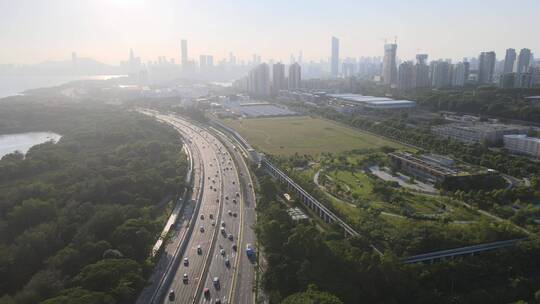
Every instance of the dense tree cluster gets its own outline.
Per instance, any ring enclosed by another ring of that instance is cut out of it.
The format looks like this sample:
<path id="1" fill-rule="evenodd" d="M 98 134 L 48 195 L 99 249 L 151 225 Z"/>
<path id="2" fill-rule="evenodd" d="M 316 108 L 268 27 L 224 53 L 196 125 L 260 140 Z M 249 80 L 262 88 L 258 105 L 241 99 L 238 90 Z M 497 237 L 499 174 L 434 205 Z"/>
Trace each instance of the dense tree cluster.
<path id="1" fill-rule="evenodd" d="M 33 147 L 25 156 L 15 153 L 0 159 L 0 279 L 0 303 L 132 303 L 143 285 L 151 262 L 147 259 L 162 226 L 161 218 L 165 209 L 164 198 L 177 195 L 182 192 L 187 163 L 181 151 L 181 140 L 175 131 L 140 114 L 122 109 L 97 105 L 67 104 L 49 106 L 24 102 L 19 104 L 9 103 L 0 105 L 0 130 L 18 131 L 15 126 L 24 125 L 21 131 L 52 130 L 64 135 L 57 144 L 47 143 Z M 31 117 L 27 125 L 20 121 Z"/>
<path id="2" fill-rule="evenodd" d="M 475 89 L 457 90 L 415 90 L 401 93 L 399 97 L 417 101 L 420 107 L 435 111 L 448 111 L 466 113 L 470 113 L 483 116 L 487 115 L 509 119 L 540 122 L 540 107 L 531 104 L 523 98 L 527 96 L 540 95 L 540 89 L 500 89 L 493 87 L 480 87 Z"/>
<path id="3" fill-rule="evenodd" d="M 263 248 L 267 267 L 263 275 L 263 286 L 267 290 L 271 303 L 348 303 L 506 303 L 518 300 L 534 301 L 540 282 L 538 274 L 540 263 L 535 257 L 540 254 L 540 241 L 535 237 L 510 250 L 428 264 L 404 265 L 389 251 L 382 258 L 374 253 L 370 246 L 369 231 L 363 231 L 359 237 L 344 239 L 338 227 L 330 227 L 329 231 L 322 232 L 311 223 L 294 223 L 286 213 L 284 205 L 276 201 L 276 194 L 282 191 L 278 185 L 267 179 L 262 179 L 260 192 L 261 196 L 257 204 L 258 220 L 256 227 L 258 239 Z M 404 231 L 399 237 L 403 243 L 415 241 Z M 429 229 L 422 229 L 423 233 L 429 233 Z"/>

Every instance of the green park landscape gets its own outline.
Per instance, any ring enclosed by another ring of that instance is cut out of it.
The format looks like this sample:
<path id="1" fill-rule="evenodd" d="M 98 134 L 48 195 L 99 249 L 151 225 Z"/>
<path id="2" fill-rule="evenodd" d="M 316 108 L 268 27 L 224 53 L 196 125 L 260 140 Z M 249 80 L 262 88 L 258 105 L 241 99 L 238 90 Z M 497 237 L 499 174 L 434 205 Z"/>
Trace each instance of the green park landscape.
<path id="1" fill-rule="evenodd" d="M 376 148 L 384 146 L 396 148 L 403 148 L 403 146 L 385 139 L 326 120 L 304 116 L 299 117 L 290 117 L 268 118 L 233 120 L 224 120 L 225 123 L 236 130 L 251 144 L 255 147 L 266 153 L 276 155 L 292 155 L 296 153 L 301 155 L 306 154 L 311 155 L 315 155 L 323 153 L 336 153 L 355 149 Z"/>

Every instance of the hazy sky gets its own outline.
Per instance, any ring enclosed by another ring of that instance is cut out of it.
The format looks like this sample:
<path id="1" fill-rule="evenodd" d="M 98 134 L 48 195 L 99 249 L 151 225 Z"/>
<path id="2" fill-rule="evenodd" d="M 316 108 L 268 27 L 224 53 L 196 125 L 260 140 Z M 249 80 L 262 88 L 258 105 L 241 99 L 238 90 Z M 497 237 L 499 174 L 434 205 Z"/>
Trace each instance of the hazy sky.
<path id="1" fill-rule="evenodd" d="M 82 57 L 91 57 L 103 62 L 114 64 L 127 58 L 130 47 L 145 61 L 161 56 L 173 57 L 178 63 L 181 37 L 188 39 L 190 58 L 197 59 L 200 53 L 214 55 L 216 62 L 231 51 L 238 56 L 246 59 L 256 52 L 265 60 L 272 58 L 288 62 L 289 54 L 303 50 L 304 60 L 328 59 L 330 52 L 330 36 L 334 35 L 340 38 L 340 57 L 381 56 L 385 37 L 391 40 L 398 35 L 398 56 L 403 59 L 413 58 L 416 52 L 429 53 L 430 59 L 475 56 L 482 50 L 496 50 L 498 59 L 503 59 L 506 47 L 519 48 L 527 47 L 540 56 L 540 0 L 384 0 L 336 0 L 330 1 L 258 0 L 54 0 L 0 0 L 0 63 L 34 63 L 46 60 L 68 59 L 74 50 Z"/>

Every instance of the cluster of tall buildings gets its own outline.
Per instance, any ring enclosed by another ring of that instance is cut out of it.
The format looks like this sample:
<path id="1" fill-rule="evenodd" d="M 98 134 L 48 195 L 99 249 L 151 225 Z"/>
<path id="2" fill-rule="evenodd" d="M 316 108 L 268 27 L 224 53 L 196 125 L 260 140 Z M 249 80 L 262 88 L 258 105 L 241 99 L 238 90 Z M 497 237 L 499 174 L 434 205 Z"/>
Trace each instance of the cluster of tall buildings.
<path id="1" fill-rule="evenodd" d="M 499 84 L 501 88 L 530 88 L 538 80 L 540 73 L 540 69 L 532 66 L 533 57 L 530 49 L 524 48 L 520 50 L 519 55 L 517 55 L 515 49 L 510 48 L 506 50 L 502 74 L 500 77 Z"/>
<path id="2" fill-rule="evenodd" d="M 329 60 L 303 62 L 301 50 L 297 56 L 291 54 L 290 63 L 287 67 L 282 63 L 269 59 L 264 67 L 260 55 L 254 55 L 247 61 L 240 61 L 232 54 L 216 63 L 212 55 L 200 55 L 198 63 L 188 57 L 188 41 L 181 40 L 180 66 L 184 74 L 191 75 L 211 76 L 227 69 L 236 71 L 234 79 L 249 74 L 245 79 L 238 81 L 253 94 L 263 96 L 276 93 L 282 90 L 299 88 L 302 71 L 305 79 L 347 78 L 351 77 L 378 81 L 383 84 L 398 89 L 462 87 L 467 84 L 488 85 L 499 85 L 504 88 L 528 88 L 540 82 L 540 62 L 534 63 L 533 56 L 529 49 L 522 49 L 518 55 L 514 49 L 508 49 L 504 60 L 497 61 L 496 53 L 492 51 L 481 52 L 477 57 L 466 58 L 456 62 L 449 59 L 428 60 L 428 54 L 417 54 L 414 60 L 403 61 L 398 58 L 398 42 L 385 43 L 383 57 L 340 58 L 340 39 L 332 36 L 330 40 Z M 164 58 L 155 64 L 170 63 Z"/>
<path id="3" fill-rule="evenodd" d="M 518 55 L 514 49 L 508 49 L 504 61 L 497 61 L 496 53 L 492 51 L 481 52 L 478 57 L 463 60 L 455 63 L 450 59 L 441 59 L 428 62 L 428 54 L 418 54 L 415 61 L 401 61 L 397 56 L 398 46 L 396 42 L 384 44 L 384 56 L 382 61 L 378 58 L 361 58 L 357 61 L 353 58 L 346 58 L 342 60 L 339 57 L 339 40 L 335 37 L 331 37 L 331 53 L 329 69 L 331 77 L 356 77 L 379 80 L 382 84 L 403 90 L 418 88 L 430 88 L 461 87 L 468 83 L 482 85 L 494 85 L 498 83 L 502 88 L 530 88 L 536 83 L 540 83 L 540 65 L 534 66 L 533 61 L 533 56 L 530 50 L 525 48 L 520 51 Z"/>
<path id="4" fill-rule="evenodd" d="M 275 95 L 284 90 L 295 90 L 301 88 L 301 66 L 298 62 L 293 63 L 288 66 L 288 73 L 286 77 L 285 72 L 286 68 L 285 64 L 279 62 L 272 64 L 271 69 L 269 65 L 265 63 L 259 64 L 250 70 L 247 77 L 235 81 L 235 86 L 248 92 L 254 96 L 261 97 Z"/>
<path id="5" fill-rule="evenodd" d="M 385 59 L 383 63 L 383 70 L 381 74 L 383 83 L 404 90 L 414 88 L 433 87 L 431 88 L 461 87 L 468 83 L 480 85 L 494 85 L 498 83 L 501 88 L 530 88 L 536 83 L 540 83 L 540 67 L 534 67 L 532 54 L 529 49 L 522 49 L 517 57 L 514 49 L 508 49 L 504 61 L 497 61 L 495 51 L 481 52 L 478 58 L 473 58 L 469 61 L 465 58 L 461 62 L 453 63 L 451 59 L 431 61 L 428 66 L 426 53 L 417 55 L 416 62 L 408 61 L 402 62 L 399 66 L 396 79 L 394 69 L 396 44 L 390 44 L 385 47 Z"/>

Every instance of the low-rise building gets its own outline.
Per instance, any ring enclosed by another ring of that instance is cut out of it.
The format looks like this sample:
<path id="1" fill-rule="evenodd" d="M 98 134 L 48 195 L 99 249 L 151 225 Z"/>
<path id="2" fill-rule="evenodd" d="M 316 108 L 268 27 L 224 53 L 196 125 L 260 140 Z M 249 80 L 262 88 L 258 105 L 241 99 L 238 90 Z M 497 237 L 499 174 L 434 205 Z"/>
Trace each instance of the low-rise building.
<path id="1" fill-rule="evenodd" d="M 409 153 L 401 152 L 388 153 L 388 155 L 392 164 L 395 169 L 403 171 L 420 178 L 433 181 L 440 182 L 449 176 L 457 175 L 458 171 L 457 170 L 443 164 L 448 162 L 438 162 L 435 158 L 427 156 L 417 156 Z"/>
<path id="2" fill-rule="evenodd" d="M 533 105 L 540 105 L 540 96 L 529 96 L 524 98 L 526 102 L 527 102 Z"/>
<path id="3" fill-rule="evenodd" d="M 528 155 L 533 157 L 540 158 L 540 138 L 529 137 L 523 134 L 517 135 L 506 135 L 503 137 L 504 143 L 504 147 L 511 152 L 515 153 L 520 154 Z"/>
<path id="4" fill-rule="evenodd" d="M 309 219 L 307 215 L 299 208 L 297 207 L 293 207 L 295 208 L 289 208 L 287 211 L 287 212 L 293 221 L 298 222 L 306 221 Z"/>
<path id="5" fill-rule="evenodd" d="M 469 144 L 480 143 L 484 143 L 488 145 L 502 144 L 504 135 L 515 134 L 526 134 L 528 130 L 528 127 L 515 125 L 499 124 L 479 122 L 480 123 L 455 123 L 436 126 L 431 129 L 433 133 L 440 136 L 454 139 Z"/>
<path id="6" fill-rule="evenodd" d="M 388 153 L 392 169 L 404 172 L 425 181 L 431 182 L 444 189 L 451 190 L 464 189 L 468 190 L 473 189 L 479 185 L 491 185 L 500 186 L 505 184 L 504 180 L 500 176 L 496 171 L 482 167 L 472 166 L 459 162 L 455 162 L 451 159 L 440 155 L 415 155 L 403 152 Z"/>
<path id="7" fill-rule="evenodd" d="M 367 96 L 356 94 L 327 94 L 328 97 L 343 104 L 345 104 L 357 108 L 357 110 L 365 109 L 384 110 L 408 110 L 416 108 L 416 102 L 408 100 L 396 100 L 391 98 L 385 97 L 381 97 Z"/>

